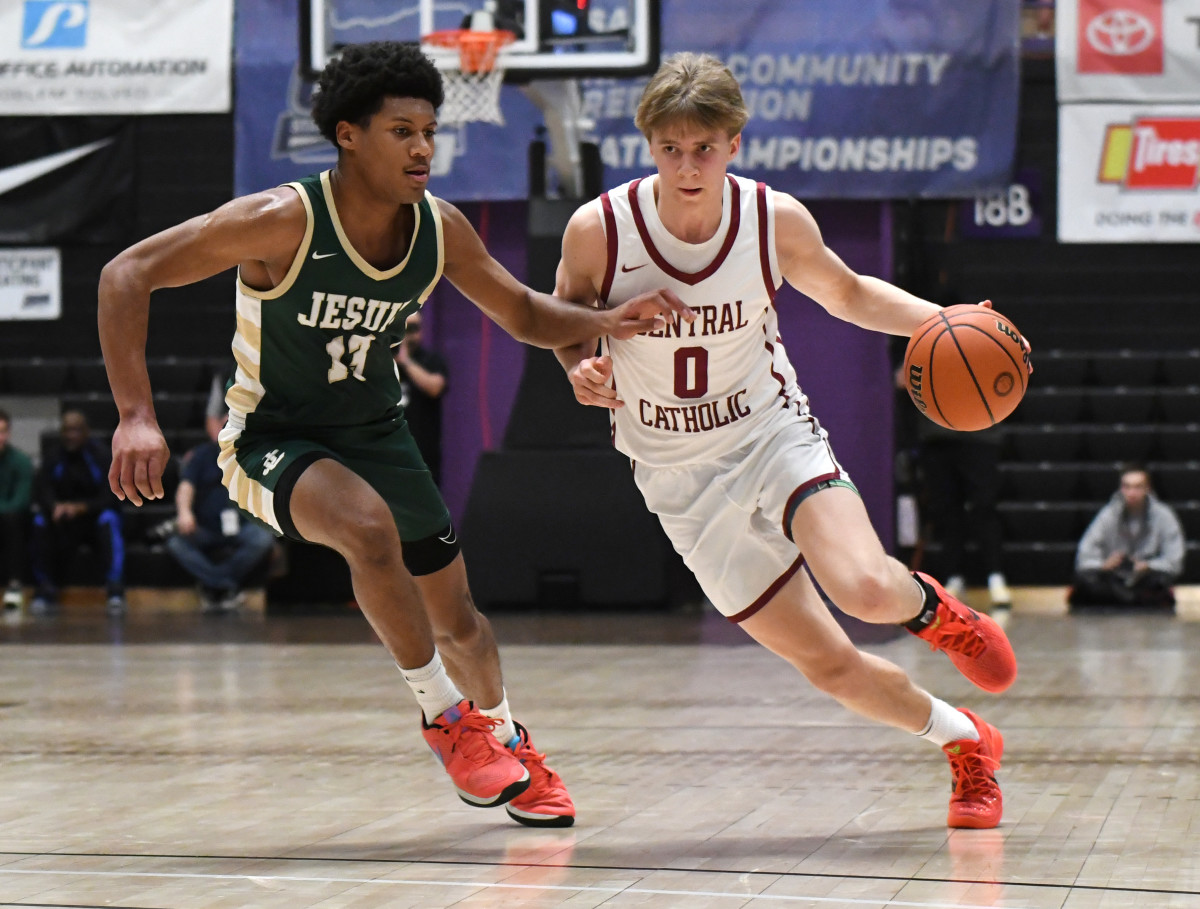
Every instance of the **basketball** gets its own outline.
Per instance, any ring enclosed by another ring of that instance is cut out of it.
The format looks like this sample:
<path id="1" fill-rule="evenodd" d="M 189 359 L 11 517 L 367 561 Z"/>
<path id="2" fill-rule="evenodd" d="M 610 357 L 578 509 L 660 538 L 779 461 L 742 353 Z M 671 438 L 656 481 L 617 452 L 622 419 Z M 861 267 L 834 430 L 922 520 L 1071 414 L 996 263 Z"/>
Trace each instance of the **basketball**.
<path id="1" fill-rule="evenodd" d="M 912 402 L 927 417 L 941 426 L 958 431 L 976 431 L 996 425 L 1014 411 L 1025 393 L 1028 379 L 1028 355 L 1013 324 L 999 312 L 977 305 L 963 304 L 948 307 L 923 322 L 913 334 L 907 346 L 904 363 L 904 380 Z"/>

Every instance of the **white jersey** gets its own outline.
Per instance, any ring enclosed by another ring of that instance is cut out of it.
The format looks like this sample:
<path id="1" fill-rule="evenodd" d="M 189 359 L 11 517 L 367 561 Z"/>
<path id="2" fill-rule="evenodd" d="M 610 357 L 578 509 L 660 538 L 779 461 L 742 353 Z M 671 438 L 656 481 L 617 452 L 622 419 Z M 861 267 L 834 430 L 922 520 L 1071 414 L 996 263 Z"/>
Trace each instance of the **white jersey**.
<path id="1" fill-rule="evenodd" d="M 782 407 L 807 416 L 807 400 L 800 390 L 779 335 L 774 299 L 782 280 L 776 256 L 773 198 L 766 185 L 728 174 L 723 196 L 721 224 L 712 239 L 699 244 L 685 243 L 668 232 L 658 216 L 654 195 L 655 177 L 635 180 L 603 194 L 598 203 L 607 238 L 607 265 L 600 298 L 609 305 L 618 305 L 642 292 L 669 287 L 698 314 L 690 326 L 679 317 L 661 331 L 624 340 L 603 339 L 604 352 L 612 356 L 614 388 L 626 405 L 611 412 L 614 446 L 633 460 L 653 466 L 668 466 L 712 460 L 752 441 Z"/>

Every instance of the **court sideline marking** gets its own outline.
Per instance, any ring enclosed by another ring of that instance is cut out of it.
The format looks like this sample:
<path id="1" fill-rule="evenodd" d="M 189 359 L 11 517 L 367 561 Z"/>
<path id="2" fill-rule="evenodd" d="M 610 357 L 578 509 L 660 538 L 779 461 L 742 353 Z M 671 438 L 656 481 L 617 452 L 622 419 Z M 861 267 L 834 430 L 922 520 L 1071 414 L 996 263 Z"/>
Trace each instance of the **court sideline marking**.
<path id="1" fill-rule="evenodd" d="M 515 884 L 409 879 L 388 879 L 366 878 L 171 872 L 96 871 L 12 869 L 0 868 L 0 875 L 46 875 L 118 878 L 158 878 L 198 880 L 244 881 L 250 883 L 340 883 L 362 885 L 416 886 L 478 889 L 494 889 L 652 895 L 686 896 L 791 902 L 808 902 L 828 904 L 914 907 L 918 909 L 986 909 L 994 904 L 901 901 L 884 897 L 872 899 L 780 895 L 694 890 L 677 890 L 652 888 L 594 885 Z"/>

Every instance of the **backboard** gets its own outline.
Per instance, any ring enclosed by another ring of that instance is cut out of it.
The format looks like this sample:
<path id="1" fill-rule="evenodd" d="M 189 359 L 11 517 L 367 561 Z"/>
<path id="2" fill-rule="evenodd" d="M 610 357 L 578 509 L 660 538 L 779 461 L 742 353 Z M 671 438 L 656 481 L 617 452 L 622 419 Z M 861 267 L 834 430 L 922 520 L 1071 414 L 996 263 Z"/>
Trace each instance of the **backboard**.
<path id="1" fill-rule="evenodd" d="M 300 58 L 303 69 L 311 79 L 342 45 L 378 40 L 417 41 L 434 31 L 473 27 L 489 17 L 495 28 L 512 31 L 517 39 L 500 51 L 499 61 L 507 81 L 521 83 L 543 79 L 642 75 L 655 71 L 659 62 L 660 0 L 301 0 Z M 455 52 L 425 44 L 424 50 L 442 70 L 458 70 L 460 60 Z"/>

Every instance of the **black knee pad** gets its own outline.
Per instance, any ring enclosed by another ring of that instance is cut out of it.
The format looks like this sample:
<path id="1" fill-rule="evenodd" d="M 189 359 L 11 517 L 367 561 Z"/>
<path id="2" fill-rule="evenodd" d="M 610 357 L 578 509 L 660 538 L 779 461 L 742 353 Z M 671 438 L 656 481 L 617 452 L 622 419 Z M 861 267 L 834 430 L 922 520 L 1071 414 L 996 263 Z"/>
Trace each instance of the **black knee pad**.
<path id="1" fill-rule="evenodd" d="M 415 541 L 407 541 L 402 544 L 402 555 L 406 567 L 411 574 L 416 577 L 432 574 L 449 565 L 456 557 L 461 549 L 453 526 L 448 524 L 440 533 Z"/>

